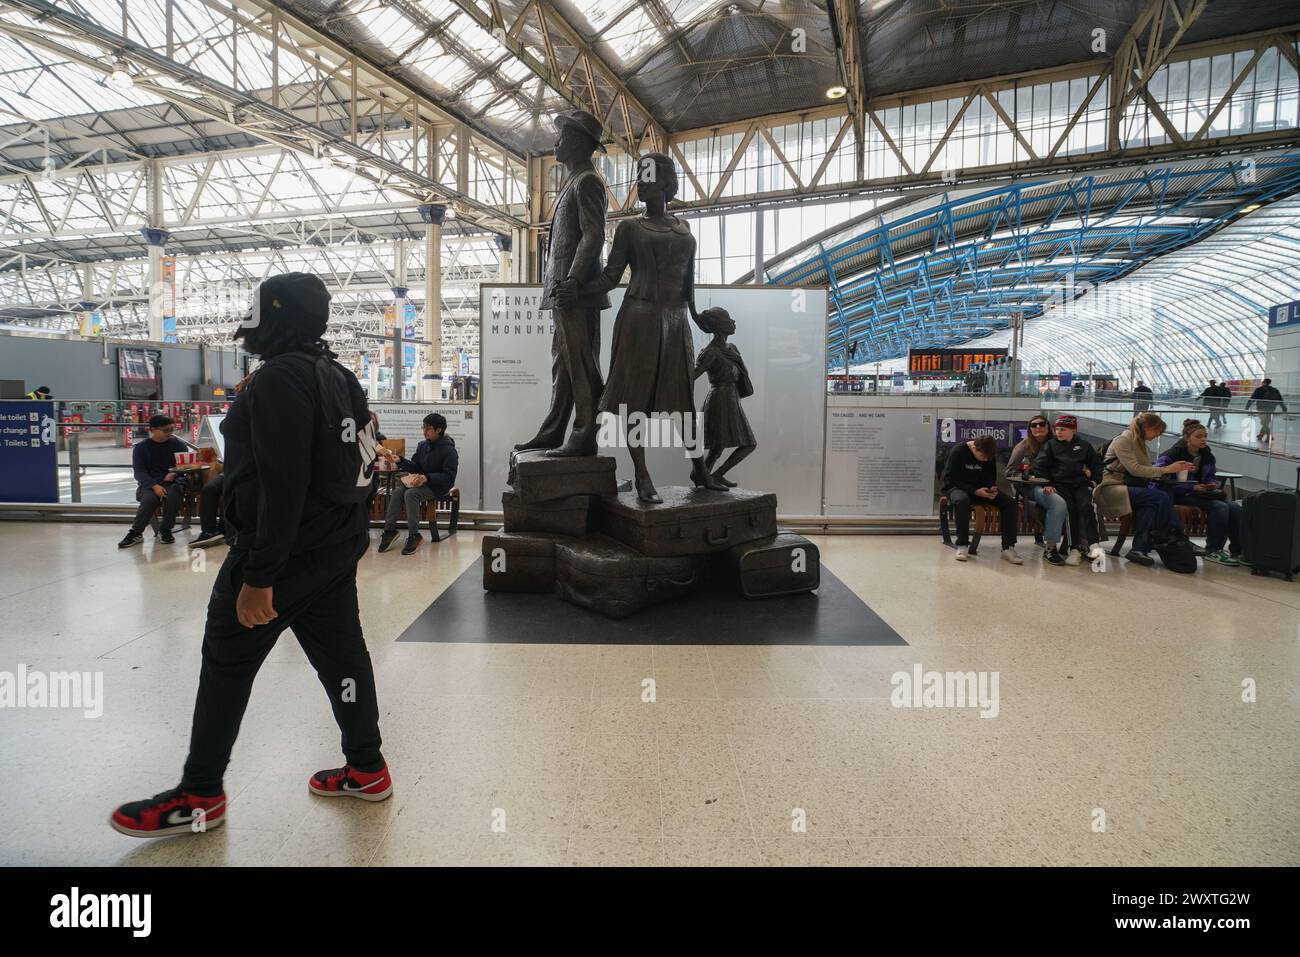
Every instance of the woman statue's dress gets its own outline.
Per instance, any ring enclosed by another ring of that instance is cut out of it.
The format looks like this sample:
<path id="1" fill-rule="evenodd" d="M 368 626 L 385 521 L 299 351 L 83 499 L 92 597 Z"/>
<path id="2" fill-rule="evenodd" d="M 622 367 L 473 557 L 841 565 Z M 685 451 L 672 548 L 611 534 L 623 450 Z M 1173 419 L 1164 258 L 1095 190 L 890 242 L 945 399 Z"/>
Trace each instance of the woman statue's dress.
<path id="1" fill-rule="evenodd" d="M 688 304 L 693 301 L 694 258 L 696 242 L 686 223 L 671 216 L 657 222 L 643 218 L 622 220 L 617 227 L 607 265 L 602 275 L 582 289 L 584 294 L 608 291 L 619 284 L 626 267 L 631 266 L 631 277 L 614 328 L 609 375 L 598 408 L 608 413 L 678 414 L 694 416 L 693 372 L 694 358 Z"/>

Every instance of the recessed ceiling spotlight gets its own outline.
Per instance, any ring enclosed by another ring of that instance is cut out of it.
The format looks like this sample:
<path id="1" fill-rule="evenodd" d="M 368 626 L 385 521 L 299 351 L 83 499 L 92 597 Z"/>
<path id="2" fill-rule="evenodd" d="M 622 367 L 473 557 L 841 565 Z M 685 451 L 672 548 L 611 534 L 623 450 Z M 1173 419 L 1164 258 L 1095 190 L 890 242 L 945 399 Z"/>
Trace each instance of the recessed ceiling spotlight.
<path id="1" fill-rule="evenodd" d="M 119 59 L 114 62 L 112 70 L 108 78 L 108 84 L 118 90 L 128 90 L 134 85 L 134 80 L 129 71 L 128 65 L 125 60 Z"/>
<path id="2" fill-rule="evenodd" d="M 826 90 L 826 95 L 828 99 L 836 100 L 845 97 L 848 91 L 846 87 L 842 85 L 833 85 Z"/>

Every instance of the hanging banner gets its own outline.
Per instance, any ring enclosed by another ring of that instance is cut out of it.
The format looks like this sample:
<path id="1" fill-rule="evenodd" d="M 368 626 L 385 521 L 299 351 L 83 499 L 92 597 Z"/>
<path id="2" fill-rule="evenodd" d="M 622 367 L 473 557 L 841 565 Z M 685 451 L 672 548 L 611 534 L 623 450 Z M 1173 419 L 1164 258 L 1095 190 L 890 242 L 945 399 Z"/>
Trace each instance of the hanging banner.
<path id="1" fill-rule="evenodd" d="M 177 342 L 176 293 L 176 257 L 172 255 L 163 255 L 162 260 L 163 307 L 162 325 L 164 342 Z"/>
<path id="2" fill-rule="evenodd" d="M 407 302 L 404 308 L 404 327 L 403 334 L 405 338 L 412 339 L 416 337 L 416 308 L 413 303 Z M 417 362 L 417 349 L 415 345 L 403 345 L 403 365 L 408 368 L 413 369 Z"/>
<path id="3" fill-rule="evenodd" d="M 385 307 L 383 329 L 384 335 L 391 337 L 396 326 L 396 303 L 388 303 Z M 386 342 L 383 347 L 383 356 L 382 365 L 392 368 L 394 359 L 392 342 Z"/>

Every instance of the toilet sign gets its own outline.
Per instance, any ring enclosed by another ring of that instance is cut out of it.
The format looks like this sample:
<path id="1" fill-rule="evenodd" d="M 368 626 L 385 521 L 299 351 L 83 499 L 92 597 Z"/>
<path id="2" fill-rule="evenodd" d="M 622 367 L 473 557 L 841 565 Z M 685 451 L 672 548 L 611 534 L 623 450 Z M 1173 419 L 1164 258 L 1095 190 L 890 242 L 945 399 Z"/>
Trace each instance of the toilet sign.
<path id="1" fill-rule="evenodd" d="M 58 503 L 59 495 L 53 402 L 14 401 L 0 403 L 0 502 L 15 503 Z"/>

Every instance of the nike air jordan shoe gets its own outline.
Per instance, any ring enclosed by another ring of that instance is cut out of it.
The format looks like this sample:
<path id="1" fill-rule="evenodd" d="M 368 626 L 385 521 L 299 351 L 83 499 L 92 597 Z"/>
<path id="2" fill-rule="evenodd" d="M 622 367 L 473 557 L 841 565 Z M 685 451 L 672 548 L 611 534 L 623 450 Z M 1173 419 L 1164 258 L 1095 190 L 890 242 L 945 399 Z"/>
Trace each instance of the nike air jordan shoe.
<path id="1" fill-rule="evenodd" d="M 114 829 L 129 836 L 145 838 L 171 837 L 186 833 L 199 833 L 223 825 L 226 808 L 226 796 L 224 792 L 214 796 L 201 796 L 176 788 L 145 800 L 124 804 L 113 812 L 109 822 Z"/>
<path id="2" fill-rule="evenodd" d="M 350 796 L 373 802 L 381 801 L 392 795 L 392 780 L 386 765 L 378 772 L 364 772 L 346 765 L 341 768 L 322 770 L 313 775 L 309 781 L 309 789 L 313 794 L 330 797 L 337 796 Z"/>

